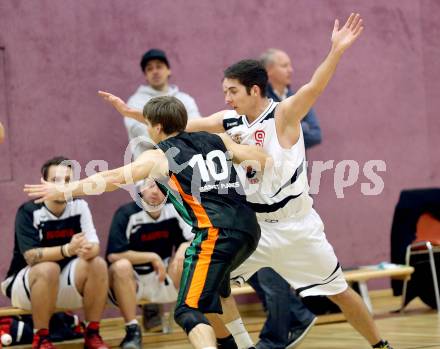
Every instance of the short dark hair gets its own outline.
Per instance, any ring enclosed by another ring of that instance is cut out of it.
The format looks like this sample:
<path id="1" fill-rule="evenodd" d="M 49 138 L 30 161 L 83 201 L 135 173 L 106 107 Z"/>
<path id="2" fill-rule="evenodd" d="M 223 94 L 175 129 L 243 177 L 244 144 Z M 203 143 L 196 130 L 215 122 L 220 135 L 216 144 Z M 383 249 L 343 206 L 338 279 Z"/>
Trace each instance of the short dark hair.
<path id="1" fill-rule="evenodd" d="M 181 132 L 185 130 L 188 118 L 186 108 L 180 100 L 172 96 L 161 96 L 150 99 L 143 109 L 143 116 L 153 125 L 161 124 L 163 128 L 163 132 L 168 135 L 177 132 Z"/>
<path id="2" fill-rule="evenodd" d="M 252 59 L 246 59 L 238 62 L 228 67 L 224 72 L 224 78 L 233 79 L 237 79 L 241 84 L 245 86 L 247 93 L 250 94 L 251 86 L 257 85 L 260 89 L 260 93 L 262 97 L 266 96 L 266 89 L 268 80 L 268 76 L 264 66 L 260 63 L 262 62 Z"/>
<path id="3" fill-rule="evenodd" d="M 67 158 L 63 156 L 57 156 L 48 160 L 42 165 L 41 170 L 41 174 L 44 180 L 47 180 L 48 174 L 48 173 L 50 166 L 55 166 L 62 165 L 71 168 L 73 167 L 71 161 Z"/>

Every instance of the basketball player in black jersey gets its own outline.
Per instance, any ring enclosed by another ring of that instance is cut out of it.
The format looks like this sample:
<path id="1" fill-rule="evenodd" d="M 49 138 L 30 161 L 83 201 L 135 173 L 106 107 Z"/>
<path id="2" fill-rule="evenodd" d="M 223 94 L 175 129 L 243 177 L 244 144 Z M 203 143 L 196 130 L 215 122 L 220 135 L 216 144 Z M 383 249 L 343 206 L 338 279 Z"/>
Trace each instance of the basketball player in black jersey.
<path id="1" fill-rule="evenodd" d="M 186 253 L 183 272 L 175 314 L 175 320 L 187 333 L 190 341 L 195 348 L 212 349 L 216 348 L 215 333 L 203 313 L 221 313 L 220 295 L 224 297 L 230 295 L 229 272 L 242 263 L 256 248 L 260 235 L 260 231 L 255 214 L 248 206 L 238 177 L 231 162 L 256 161 L 262 169 L 269 158 L 260 147 L 238 145 L 225 135 L 218 135 L 202 132 L 188 133 L 184 132 L 187 122 L 187 116 L 185 108 L 179 100 L 173 97 L 155 97 L 146 104 L 143 111 L 149 134 L 157 144 L 158 149 L 146 151 L 134 162 L 120 168 L 99 173 L 82 180 L 63 185 L 47 182 L 42 180 L 42 184 L 25 186 L 25 191 L 38 202 L 71 196 L 98 195 L 106 191 L 116 190 L 122 185 L 135 182 L 148 177 L 157 180 L 179 212 L 193 227 L 195 238 Z"/>

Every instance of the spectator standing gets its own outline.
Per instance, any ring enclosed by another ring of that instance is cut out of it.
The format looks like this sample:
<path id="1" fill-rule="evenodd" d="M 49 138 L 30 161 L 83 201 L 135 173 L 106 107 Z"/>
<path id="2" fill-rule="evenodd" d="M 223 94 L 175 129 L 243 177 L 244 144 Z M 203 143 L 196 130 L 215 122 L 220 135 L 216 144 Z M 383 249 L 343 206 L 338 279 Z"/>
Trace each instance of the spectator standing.
<path id="1" fill-rule="evenodd" d="M 179 99 L 185 106 L 189 119 L 201 117 L 195 100 L 189 95 L 179 90 L 177 86 L 169 83 L 171 72 L 170 64 L 165 52 L 159 49 L 150 49 L 141 57 L 140 66 L 145 78 L 147 85 L 140 85 L 134 94 L 127 100 L 127 105 L 138 110 L 142 110 L 144 106 L 151 98 L 159 96 L 173 96 Z M 133 119 L 125 118 L 124 122 L 128 132 L 129 142 L 139 137 L 138 142 L 134 142 L 131 146 L 131 150 L 135 160 L 144 150 L 151 149 L 151 144 L 147 141 L 148 133 L 145 124 Z"/>

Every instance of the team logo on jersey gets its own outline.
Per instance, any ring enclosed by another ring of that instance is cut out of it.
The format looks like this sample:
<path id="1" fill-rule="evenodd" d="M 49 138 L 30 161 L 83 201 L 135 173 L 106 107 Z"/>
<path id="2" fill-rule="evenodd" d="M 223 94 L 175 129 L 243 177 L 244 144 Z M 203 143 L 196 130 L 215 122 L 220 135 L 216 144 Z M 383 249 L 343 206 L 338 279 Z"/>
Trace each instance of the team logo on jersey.
<path id="1" fill-rule="evenodd" d="M 255 177 L 257 172 L 256 170 L 251 167 L 253 166 L 247 166 L 246 169 L 246 176 L 250 184 L 255 184 L 259 182 L 259 179 Z"/>
<path id="2" fill-rule="evenodd" d="M 247 166 L 246 171 L 246 177 L 249 179 L 254 178 L 256 174 L 256 170 L 253 169 L 252 166 Z"/>
<path id="3" fill-rule="evenodd" d="M 231 137 L 234 142 L 238 144 L 241 144 L 242 140 L 242 135 L 239 133 L 235 134 L 232 134 Z"/>
<path id="4" fill-rule="evenodd" d="M 256 145 L 263 146 L 265 137 L 265 133 L 264 130 L 258 130 L 254 133 L 254 137 L 256 144 Z"/>

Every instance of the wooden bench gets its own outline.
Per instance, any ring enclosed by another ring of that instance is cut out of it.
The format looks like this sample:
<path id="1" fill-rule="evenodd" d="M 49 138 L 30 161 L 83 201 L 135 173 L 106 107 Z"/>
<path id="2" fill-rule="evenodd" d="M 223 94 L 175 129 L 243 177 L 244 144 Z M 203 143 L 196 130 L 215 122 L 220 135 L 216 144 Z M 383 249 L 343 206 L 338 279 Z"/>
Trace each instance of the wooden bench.
<path id="1" fill-rule="evenodd" d="M 26 315 L 31 314 L 31 311 L 18 308 L 10 306 L 6 307 L 0 307 L 0 317 L 5 316 L 15 316 Z M 242 287 L 232 287 L 232 294 L 235 296 L 254 293 L 254 291 L 250 285 L 247 284 Z M 138 305 L 148 304 L 150 302 L 146 301 L 141 301 L 143 302 L 138 303 Z M 55 310 L 58 311 L 65 311 L 65 309 L 61 309 L 59 310 Z M 112 307 L 114 306 L 109 304 L 108 307 Z"/>
<path id="2" fill-rule="evenodd" d="M 371 300 L 368 292 L 367 281 L 374 279 L 389 277 L 393 279 L 400 279 L 402 280 L 409 279 L 414 271 L 414 267 L 403 265 L 395 265 L 394 267 L 382 269 L 378 266 L 367 266 L 352 270 L 344 271 L 344 275 L 348 283 L 358 283 L 361 296 L 370 312 L 372 313 L 373 311 Z M 248 284 L 242 287 L 233 289 L 233 295 L 239 295 L 252 293 L 255 291 Z"/>
<path id="3" fill-rule="evenodd" d="M 389 277 L 393 279 L 405 280 L 410 279 L 411 275 L 414 271 L 414 267 L 403 265 L 396 265 L 391 268 L 387 268 L 383 269 L 378 266 L 368 266 L 344 272 L 347 282 L 357 282 L 359 286 L 359 290 L 362 297 L 370 313 L 373 313 L 373 309 L 371 301 L 368 292 L 367 281 L 374 279 L 383 278 Z"/>
<path id="4" fill-rule="evenodd" d="M 412 266 L 397 265 L 396 267 L 388 269 L 381 269 L 376 266 L 370 266 L 348 271 L 344 271 L 344 275 L 348 283 L 357 282 L 359 285 L 360 293 L 370 312 L 372 312 L 372 304 L 368 293 L 367 280 L 389 277 L 396 279 L 403 279 L 401 280 L 409 279 L 414 270 Z M 30 314 L 30 311 L 25 310 L 13 307 L 2 307 L 0 310 L 0 316 L 12 316 Z M 254 292 L 253 288 L 247 284 L 241 287 L 232 287 L 232 294 L 235 296 L 255 293 Z M 142 303 L 147 304 L 148 302 Z"/>

